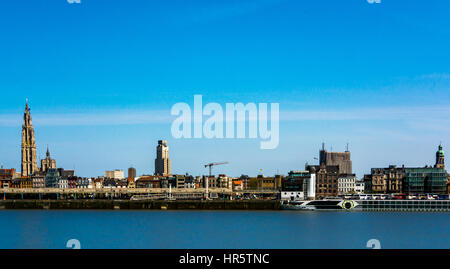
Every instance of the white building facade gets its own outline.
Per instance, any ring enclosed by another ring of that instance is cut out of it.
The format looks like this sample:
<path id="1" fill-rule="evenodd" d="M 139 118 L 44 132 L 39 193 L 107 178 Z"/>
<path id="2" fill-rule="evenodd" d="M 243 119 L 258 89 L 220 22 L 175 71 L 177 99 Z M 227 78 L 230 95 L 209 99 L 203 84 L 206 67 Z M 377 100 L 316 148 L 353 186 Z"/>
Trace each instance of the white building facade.
<path id="1" fill-rule="evenodd" d="M 364 194 L 364 191 L 365 185 L 364 181 L 356 181 L 355 186 L 355 190 L 356 194 Z"/>
<path id="2" fill-rule="evenodd" d="M 357 179 L 355 175 L 343 175 L 345 176 L 340 176 L 338 179 L 338 195 L 352 194 L 355 193 L 355 188 Z"/>

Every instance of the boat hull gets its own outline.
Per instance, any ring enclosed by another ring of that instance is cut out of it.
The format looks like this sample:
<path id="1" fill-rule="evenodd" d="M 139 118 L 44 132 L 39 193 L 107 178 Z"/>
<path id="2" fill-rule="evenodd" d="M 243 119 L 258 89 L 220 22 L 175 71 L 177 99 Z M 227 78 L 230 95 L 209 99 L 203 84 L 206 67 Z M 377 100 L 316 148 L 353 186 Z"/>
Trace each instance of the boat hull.
<path id="1" fill-rule="evenodd" d="M 414 211 L 418 212 L 422 211 L 427 212 L 450 212 L 450 200 L 348 200 L 340 199 L 342 200 L 335 199 L 337 200 L 322 200 L 300 201 L 282 204 L 282 208 L 288 210 L 303 210 L 332 211 Z"/>

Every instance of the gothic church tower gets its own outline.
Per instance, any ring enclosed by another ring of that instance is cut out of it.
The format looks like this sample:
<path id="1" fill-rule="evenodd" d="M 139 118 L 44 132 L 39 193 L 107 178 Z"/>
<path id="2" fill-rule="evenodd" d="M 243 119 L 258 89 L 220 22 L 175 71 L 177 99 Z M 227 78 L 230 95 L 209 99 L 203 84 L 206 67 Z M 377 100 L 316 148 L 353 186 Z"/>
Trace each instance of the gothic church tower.
<path id="1" fill-rule="evenodd" d="M 22 128 L 22 137 L 21 154 L 22 158 L 21 167 L 21 173 L 22 177 L 27 177 L 38 171 L 37 161 L 36 156 L 36 148 L 35 141 L 34 128 L 32 124 L 31 114 L 30 113 L 30 109 L 28 105 L 28 101 L 27 100 L 24 115 L 24 122 Z"/>

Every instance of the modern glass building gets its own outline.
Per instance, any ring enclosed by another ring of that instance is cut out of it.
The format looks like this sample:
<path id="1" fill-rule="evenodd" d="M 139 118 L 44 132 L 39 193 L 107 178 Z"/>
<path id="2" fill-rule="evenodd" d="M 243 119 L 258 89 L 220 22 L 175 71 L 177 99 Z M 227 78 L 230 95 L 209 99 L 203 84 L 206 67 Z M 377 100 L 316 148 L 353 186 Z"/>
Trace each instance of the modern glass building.
<path id="1" fill-rule="evenodd" d="M 405 176 L 403 184 L 403 188 L 404 192 L 409 193 L 446 193 L 447 173 L 443 168 L 423 167 L 425 168 L 405 168 Z"/>
<path id="2" fill-rule="evenodd" d="M 58 188 L 58 183 L 60 176 L 58 169 L 52 168 L 48 168 L 50 169 L 47 169 L 45 180 L 45 184 L 47 188 Z"/>

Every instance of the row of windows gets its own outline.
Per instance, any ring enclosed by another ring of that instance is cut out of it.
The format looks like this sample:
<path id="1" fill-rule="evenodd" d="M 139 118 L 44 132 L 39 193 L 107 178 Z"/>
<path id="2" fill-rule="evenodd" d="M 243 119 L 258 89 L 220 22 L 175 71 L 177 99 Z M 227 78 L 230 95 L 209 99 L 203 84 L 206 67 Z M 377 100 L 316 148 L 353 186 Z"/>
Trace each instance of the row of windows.
<path id="1" fill-rule="evenodd" d="M 388 205 L 395 204 L 400 205 L 398 204 L 415 205 L 428 205 L 432 204 L 443 205 L 450 205 L 450 201 L 444 200 L 393 200 L 368 200 L 366 201 L 362 200 L 357 202 L 363 205 Z"/>
<path id="2" fill-rule="evenodd" d="M 374 207 L 370 205 L 363 205 L 362 208 L 365 209 L 371 209 L 375 208 L 384 209 L 418 209 L 416 208 L 423 209 L 450 209 L 450 206 L 448 205 L 382 205 Z"/>

